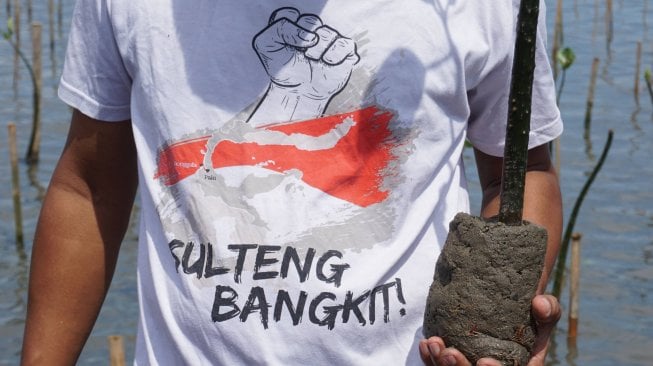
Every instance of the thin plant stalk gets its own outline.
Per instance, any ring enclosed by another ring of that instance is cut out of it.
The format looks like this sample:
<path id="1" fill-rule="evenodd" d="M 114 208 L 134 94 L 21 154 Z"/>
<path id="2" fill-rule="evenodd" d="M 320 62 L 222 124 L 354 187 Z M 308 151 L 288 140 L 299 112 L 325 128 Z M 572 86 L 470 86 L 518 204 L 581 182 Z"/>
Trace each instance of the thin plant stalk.
<path id="1" fill-rule="evenodd" d="M 513 64 L 507 124 L 502 176 L 502 187 L 500 196 L 499 221 L 509 225 L 522 225 L 522 220 L 525 180 L 527 161 L 530 126 L 532 92 L 535 64 L 535 54 L 539 8 L 539 0 L 522 0 L 520 6 L 517 35 Z"/>
<path id="2" fill-rule="evenodd" d="M 588 152 L 591 152 L 591 145 L 590 132 L 591 128 L 592 112 L 594 101 L 595 90 L 598 71 L 600 61 L 598 58 L 594 58 L 592 65 L 588 95 L 586 105 L 586 109 L 584 121 L 584 137 L 586 144 Z"/>
<path id="3" fill-rule="evenodd" d="M 34 88 L 33 99 L 33 117 L 32 130 L 28 147 L 26 158 L 29 163 L 36 163 L 39 159 L 41 135 L 41 100 L 42 78 L 42 59 L 41 44 L 42 27 L 40 23 L 36 22 L 32 24 L 32 43 L 33 47 L 32 70 L 31 77 L 32 75 Z"/>
<path id="4" fill-rule="evenodd" d="M 14 123 L 9 123 L 7 127 L 8 128 L 9 144 L 9 151 L 11 168 L 12 182 L 12 192 L 14 212 L 15 231 L 16 243 L 18 249 L 21 250 L 24 246 L 24 242 L 22 212 L 20 185 L 19 172 L 18 165 L 16 127 Z"/>
<path id="5" fill-rule="evenodd" d="M 51 55 L 54 53 L 55 45 L 55 28 L 54 24 L 55 20 L 55 5 L 54 0 L 48 0 L 48 22 L 49 40 L 49 44 Z"/>
<path id="6" fill-rule="evenodd" d="M 582 189 L 575 203 L 573 208 L 563 236 L 553 278 L 554 283 L 552 293 L 556 298 L 560 298 L 565 266 L 570 241 L 577 217 L 584 199 L 596 177 L 601 169 L 605 161 L 611 146 L 613 138 L 613 131 L 609 129 L 607 140 L 600 158 Z"/>
<path id="7" fill-rule="evenodd" d="M 63 0 L 58 0 L 57 11 L 57 24 L 58 36 L 60 40 L 63 36 Z"/>
<path id="8" fill-rule="evenodd" d="M 19 69 L 20 58 L 22 58 L 20 53 L 21 43 L 21 4 L 20 0 L 14 0 L 13 15 L 13 27 L 15 39 L 14 51 L 15 49 L 14 58 L 14 64 L 13 87 L 14 92 L 17 96 L 18 92 L 18 83 L 20 78 Z"/>
<path id="9" fill-rule="evenodd" d="M 556 99 L 556 104 L 559 105 L 562 92 L 565 84 L 566 78 L 566 70 L 563 69 L 562 72 L 560 81 L 558 87 Z"/>
<path id="10" fill-rule="evenodd" d="M 614 32 L 613 21 L 613 4 L 612 0 L 606 0 L 606 11 L 605 15 L 606 29 L 606 49 L 609 56 L 610 50 Z"/>
<path id="11" fill-rule="evenodd" d="M 591 71 L 589 88 L 588 89 L 588 95 L 586 103 L 586 111 L 584 121 L 584 127 L 586 131 L 589 131 L 591 124 L 593 104 L 594 104 L 594 99 L 596 83 L 598 73 L 598 69 L 600 62 L 599 58 L 594 58 L 593 61 Z"/>
<path id="12" fill-rule="evenodd" d="M 27 0 L 27 21 L 29 25 L 32 21 L 33 17 L 33 1 L 31 0 Z"/>
<path id="13" fill-rule="evenodd" d="M 34 67 L 30 62 L 17 44 L 11 39 L 14 31 L 13 24 L 9 22 L 9 30 L 3 33 L 3 37 L 7 40 L 27 69 L 33 86 L 33 109 L 32 132 L 27 154 L 27 161 L 31 163 L 38 161 L 38 154 L 40 139 L 40 119 L 41 87 L 41 60 L 40 39 L 41 27 L 39 23 L 35 22 L 32 27 L 33 43 L 33 47 Z"/>
<path id="14" fill-rule="evenodd" d="M 562 70 L 562 76 L 558 87 L 556 99 L 556 104 L 559 105 L 561 95 L 565 84 L 566 78 L 566 71 L 575 63 L 576 56 L 573 49 L 566 47 L 560 50 L 556 53 L 555 58 Z"/>
<path id="15" fill-rule="evenodd" d="M 651 98 L 652 104 L 653 102 L 653 88 L 652 83 L 653 85 L 651 74 L 651 72 L 648 68 L 644 74 L 644 77 L 647 87 L 649 94 Z"/>
<path id="16" fill-rule="evenodd" d="M 639 41 L 637 42 L 636 55 L 636 62 L 634 82 L 634 95 L 637 106 L 639 104 L 640 75 L 641 69 L 642 43 L 643 42 Z"/>
<path id="17" fill-rule="evenodd" d="M 38 164 L 29 164 L 27 167 L 27 176 L 31 186 L 35 189 L 36 194 L 35 198 L 42 203 L 45 196 L 46 191 L 46 187 L 44 187 L 38 179 Z"/>

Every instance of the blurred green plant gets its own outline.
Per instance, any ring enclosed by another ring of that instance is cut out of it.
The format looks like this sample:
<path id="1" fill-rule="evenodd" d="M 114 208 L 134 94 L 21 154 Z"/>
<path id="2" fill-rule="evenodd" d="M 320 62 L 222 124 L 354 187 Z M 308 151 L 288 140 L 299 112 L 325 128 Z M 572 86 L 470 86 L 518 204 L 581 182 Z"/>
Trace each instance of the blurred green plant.
<path id="1" fill-rule="evenodd" d="M 556 54 L 556 59 L 562 70 L 562 73 L 558 89 L 557 96 L 557 103 L 559 104 L 560 97 L 562 93 L 564 86 L 566 78 L 566 71 L 574 64 L 576 57 L 575 52 L 570 47 L 566 47 L 559 50 Z"/>
<path id="2" fill-rule="evenodd" d="M 652 77 L 651 70 L 647 68 L 645 71 L 644 76 L 645 81 L 651 98 L 652 104 L 653 102 L 653 96 Z"/>
<path id="3" fill-rule="evenodd" d="M 14 28 L 13 23 L 13 18 L 9 18 L 7 22 L 7 29 L 4 31 L 2 33 L 3 38 L 11 43 L 11 39 L 14 33 L 13 28 Z"/>

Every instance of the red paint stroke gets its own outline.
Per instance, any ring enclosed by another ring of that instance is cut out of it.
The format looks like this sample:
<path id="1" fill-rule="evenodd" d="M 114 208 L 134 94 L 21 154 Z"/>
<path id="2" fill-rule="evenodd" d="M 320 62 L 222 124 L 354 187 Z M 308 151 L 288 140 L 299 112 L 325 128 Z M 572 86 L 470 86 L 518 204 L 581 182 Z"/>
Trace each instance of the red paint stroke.
<path id="1" fill-rule="evenodd" d="M 168 146 L 159 153 L 158 159 L 157 172 L 153 179 L 162 179 L 164 184 L 167 186 L 173 185 L 182 180 L 196 173 L 199 168 L 203 165 L 204 151 L 210 136 L 207 136 L 183 141 Z"/>
<path id="2" fill-rule="evenodd" d="M 236 142 L 224 140 L 217 143 L 211 158 L 214 169 L 236 166 L 257 166 L 281 173 L 298 169 L 302 174 L 301 179 L 308 184 L 328 194 L 363 207 L 381 202 L 387 198 L 388 192 L 382 188 L 384 172 L 394 158 L 392 150 L 397 144 L 390 141 L 391 135 L 389 124 L 392 117 L 392 113 L 379 111 L 376 107 L 369 107 L 358 111 L 311 120 L 264 127 L 262 128 L 288 134 L 300 134 L 317 137 L 327 133 L 348 118 L 352 119 L 355 123 L 343 137 L 331 148 L 320 150 L 304 150 L 292 145 L 274 145 L 251 142 Z M 159 154 L 159 170 L 155 178 L 162 178 L 165 185 L 172 185 L 194 173 L 201 165 L 208 136 L 171 145 Z"/>

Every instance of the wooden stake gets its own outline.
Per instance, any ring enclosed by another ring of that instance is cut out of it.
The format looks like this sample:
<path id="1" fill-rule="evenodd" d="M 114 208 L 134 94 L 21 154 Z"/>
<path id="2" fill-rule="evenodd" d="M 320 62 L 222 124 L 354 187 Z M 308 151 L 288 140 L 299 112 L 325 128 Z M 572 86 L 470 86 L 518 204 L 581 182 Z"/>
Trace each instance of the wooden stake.
<path id="1" fill-rule="evenodd" d="M 648 0 L 644 0 L 643 3 L 643 9 L 642 13 L 643 23 L 643 27 L 645 30 L 645 34 L 648 29 L 647 15 L 648 13 Z"/>
<path id="2" fill-rule="evenodd" d="M 586 105 L 586 110 L 584 122 L 585 134 L 588 138 L 591 125 L 592 111 L 594 102 L 594 98 L 596 82 L 600 60 L 598 58 L 594 58 L 592 65 L 588 95 Z"/>
<path id="3" fill-rule="evenodd" d="M 50 56 L 50 61 L 52 76 L 54 78 L 56 78 L 58 69 L 57 65 L 56 48 L 56 39 L 62 38 L 62 13 L 62 0 L 58 0 L 56 5 L 54 0 L 48 0 L 48 7 L 49 15 L 48 19 L 49 23 L 49 30 L 50 42 L 49 46 Z M 55 17 L 56 15 L 57 21 L 57 27 L 55 27 Z M 55 15 L 55 9 L 58 14 Z"/>
<path id="4" fill-rule="evenodd" d="M 594 41 L 598 32 L 597 27 L 598 29 L 599 9 L 599 0 L 594 0 L 594 12 L 592 26 L 593 24 L 592 35 L 592 41 Z"/>
<path id="5" fill-rule="evenodd" d="M 15 36 L 15 40 L 17 45 L 20 45 L 20 34 L 21 12 L 21 1 L 19 0 L 14 0 L 13 7 L 14 14 L 13 12 L 14 19 L 13 20 L 14 24 L 13 24 Z"/>
<path id="6" fill-rule="evenodd" d="M 13 90 L 17 96 L 18 90 L 18 83 L 20 78 L 19 67 L 19 63 L 20 59 L 19 52 L 21 45 L 21 36 L 20 38 L 21 30 L 20 22 L 21 16 L 21 4 L 20 0 L 14 0 L 13 13 L 14 16 L 13 21 L 13 29 L 15 38 L 15 42 L 14 65 L 13 86 Z"/>
<path id="7" fill-rule="evenodd" d="M 19 173 L 18 164 L 16 128 L 15 124 L 10 122 L 7 127 L 8 128 L 9 144 L 9 150 L 12 178 L 12 192 L 14 208 L 15 227 L 16 239 L 16 244 L 19 249 L 24 248 L 21 198 Z"/>
<path id="8" fill-rule="evenodd" d="M 112 336 L 108 336 L 108 340 L 110 353 L 110 366 L 125 366 L 124 344 L 122 336 L 114 335 L 110 335 Z"/>
<path id="9" fill-rule="evenodd" d="M 640 84 L 639 86 L 640 80 L 641 66 L 642 46 L 642 42 L 638 40 L 637 44 L 636 57 L 636 63 L 634 83 L 634 94 L 637 105 L 639 105 L 639 94 Z"/>
<path id="10" fill-rule="evenodd" d="M 560 137 L 559 137 L 555 139 L 554 144 L 554 146 L 555 168 L 558 176 L 558 180 L 560 180 L 561 170 L 561 141 Z"/>
<path id="11" fill-rule="evenodd" d="M 57 13 L 57 19 L 58 37 L 59 39 L 63 38 L 63 0 L 58 0 Z"/>
<path id="12" fill-rule="evenodd" d="M 51 54 L 55 53 L 54 52 L 55 44 L 55 31 L 54 20 L 55 16 L 54 11 L 55 13 L 55 7 L 54 0 L 48 0 L 48 21 L 49 41 L 49 45 Z"/>
<path id="13" fill-rule="evenodd" d="M 28 24 L 32 22 L 33 16 L 33 7 L 32 0 L 27 0 L 27 20 Z"/>
<path id="14" fill-rule="evenodd" d="M 570 286 L 570 305 L 568 323 L 569 323 L 568 336 L 570 338 L 576 338 L 578 331 L 579 305 L 580 259 L 580 248 L 582 235 L 579 233 L 574 233 L 572 237 L 571 248 Z"/>
<path id="15" fill-rule="evenodd" d="M 606 0 L 606 12 L 605 16 L 606 26 L 606 48 L 609 54 L 612 40 L 613 40 L 613 9 L 612 0 Z"/>
<path id="16" fill-rule="evenodd" d="M 563 33 L 563 11 L 562 13 L 563 0 L 558 0 L 557 2 L 555 23 L 553 39 L 552 52 L 552 68 L 554 80 L 557 80 L 558 72 L 558 66 L 557 55 L 558 51 L 563 43 L 564 38 Z"/>
<path id="17" fill-rule="evenodd" d="M 26 158 L 29 163 L 33 163 L 37 162 L 39 158 L 41 135 L 41 100 L 42 78 L 42 53 L 41 49 L 42 45 L 41 41 L 42 27 L 40 23 L 36 22 L 32 24 L 32 36 L 33 56 L 32 60 L 33 78 L 34 78 L 33 83 L 34 88 L 33 95 L 33 118 L 32 131 L 28 148 Z"/>
<path id="18" fill-rule="evenodd" d="M 578 1 L 576 0 L 574 0 L 574 11 L 575 19 L 577 20 L 579 17 L 578 5 Z"/>

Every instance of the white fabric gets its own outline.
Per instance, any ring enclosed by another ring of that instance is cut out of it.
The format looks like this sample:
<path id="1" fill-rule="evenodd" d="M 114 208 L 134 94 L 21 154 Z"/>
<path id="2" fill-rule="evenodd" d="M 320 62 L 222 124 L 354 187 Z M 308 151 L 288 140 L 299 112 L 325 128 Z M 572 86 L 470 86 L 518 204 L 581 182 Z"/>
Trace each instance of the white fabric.
<path id="1" fill-rule="evenodd" d="M 436 260 L 453 215 L 469 208 L 461 155 L 466 137 L 487 154 L 502 155 L 516 10 L 512 1 L 387 0 L 369 1 L 254 1 L 91 0 L 77 2 L 59 94 L 65 102 L 94 118 L 107 121 L 132 120 L 139 159 L 142 216 L 139 247 L 138 282 L 141 314 L 135 364 L 187 365 L 381 365 L 420 364 L 417 351 L 425 300 Z M 538 49 L 531 146 L 549 142 L 562 131 L 542 35 Z M 287 300 L 298 310 L 293 320 Z"/>

